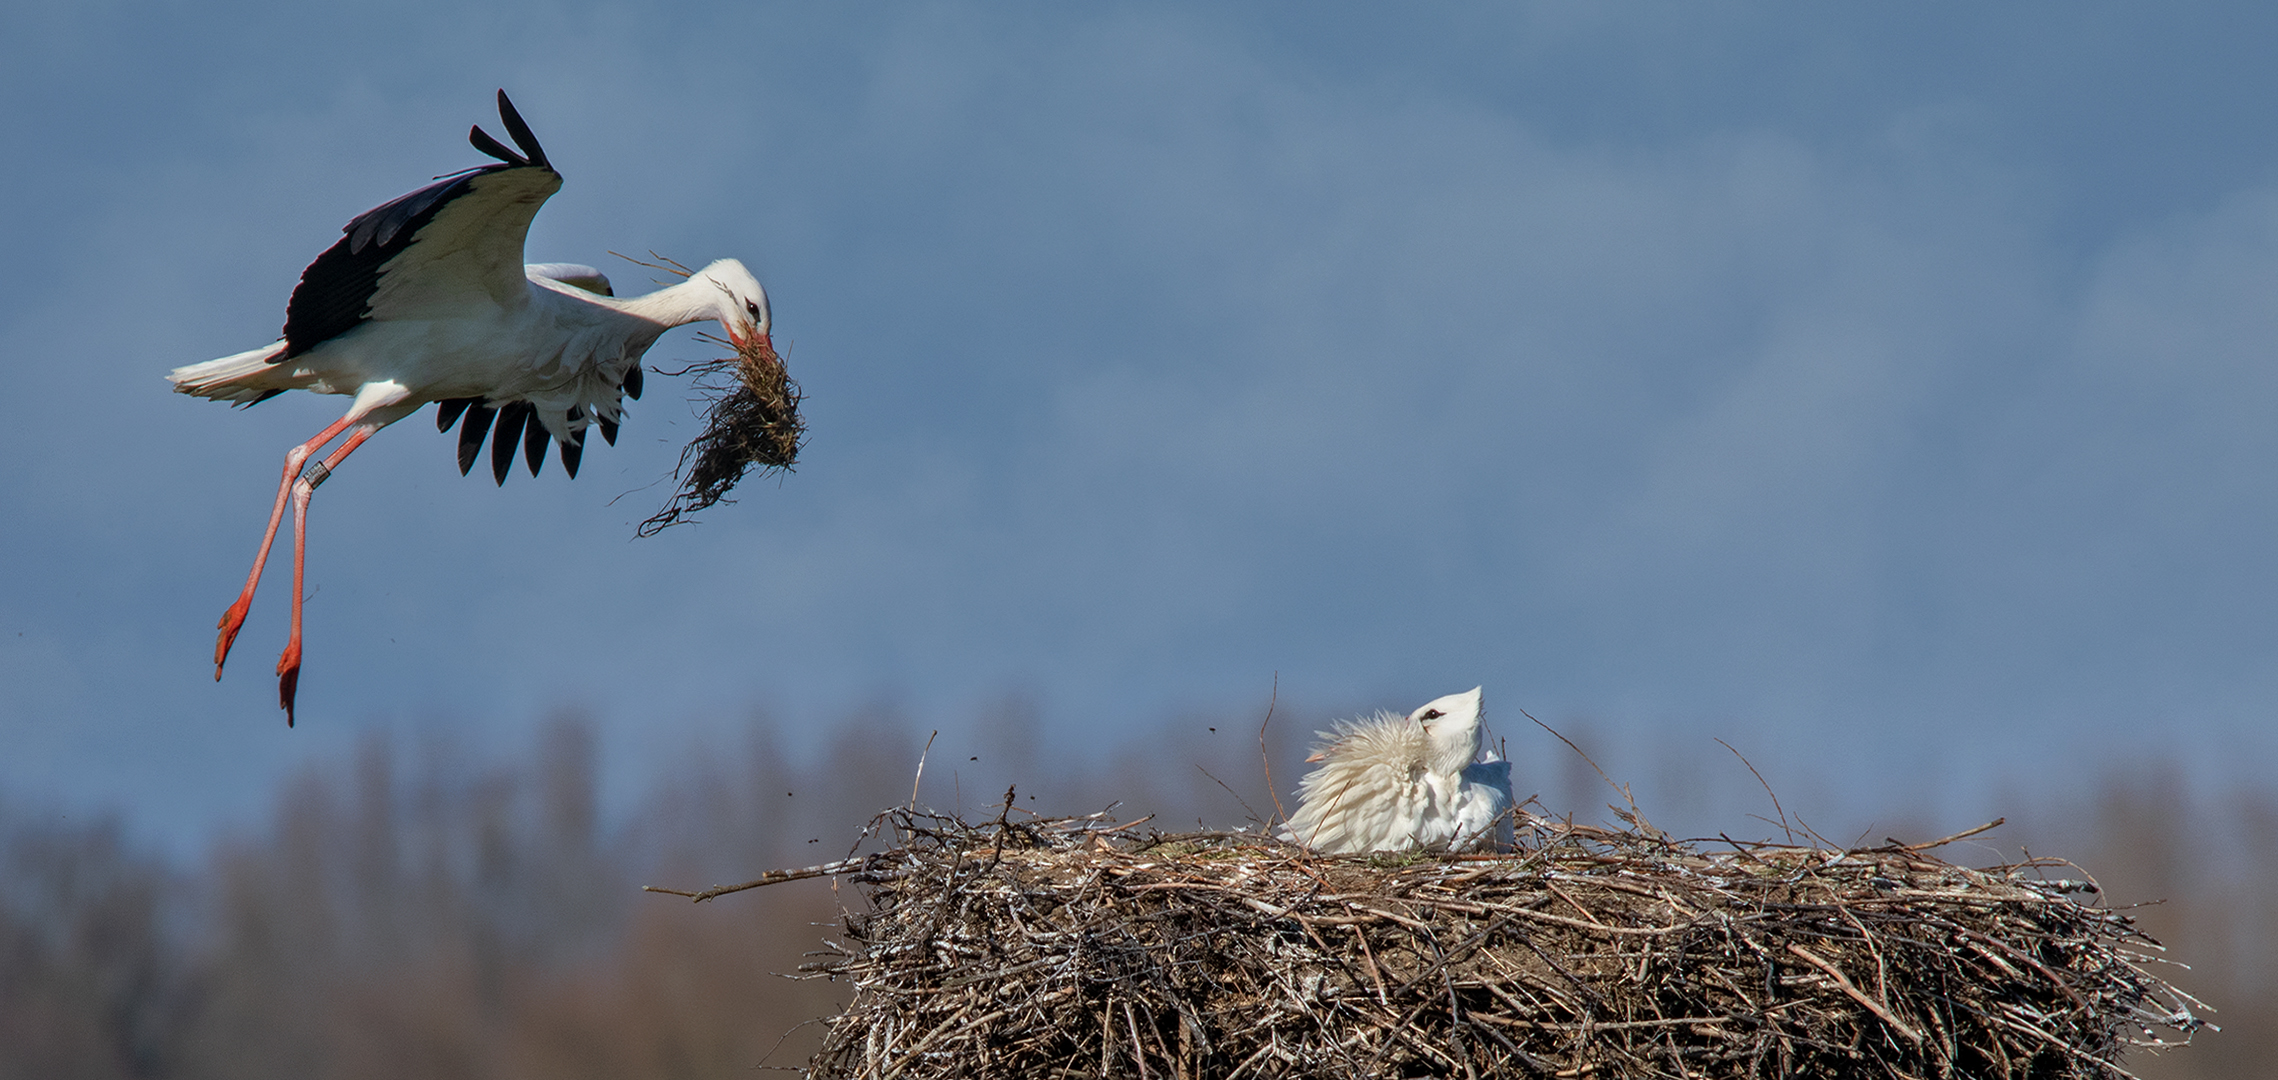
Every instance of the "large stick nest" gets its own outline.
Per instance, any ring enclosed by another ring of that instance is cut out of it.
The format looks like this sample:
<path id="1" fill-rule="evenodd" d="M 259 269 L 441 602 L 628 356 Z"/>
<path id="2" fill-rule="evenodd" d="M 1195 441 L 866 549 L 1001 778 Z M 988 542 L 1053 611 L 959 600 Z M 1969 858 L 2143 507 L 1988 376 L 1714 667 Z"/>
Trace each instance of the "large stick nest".
<path id="1" fill-rule="evenodd" d="M 1841 851 L 1792 844 L 1670 841 L 1649 830 L 1619 831 L 1535 820 L 1512 855 L 1321 857 L 1249 832 L 1138 836 L 1099 817 L 982 822 L 899 810 L 881 819 L 895 843 L 882 853 L 760 880 L 847 873 L 871 903 L 845 919 L 846 940 L 802 971 L 850 981 L 855 993 L 809 1070 L 823 1077 L 1670 1077 L 2118 1077 L 2125 1048 L 2179 1046 L 2197 1026 L 2192 999 L 2147 971 L 2158 947 L 2123 914 L 2077 901 L 2093 884 L 2049 878 L 2051 859 L 1973 870 L 1938 860 L 1922 844 Z"/>
<path id="2" fill-rule="evenodd" d="M 637 536 L 651 536 L 719 502 L 755 467 L 764 472 L 791 471 L 804 440 L 805 425 L 797 410 L 803 395 L 768 340 L 763 337 L 731 344 L 737 355 L 692 365 L 680 373 L 695 372 L 697 390 L 710 399 L 705 430 L 683 450 L 675 475 L 682 485 L 667 505 L 636 528 Z"/>

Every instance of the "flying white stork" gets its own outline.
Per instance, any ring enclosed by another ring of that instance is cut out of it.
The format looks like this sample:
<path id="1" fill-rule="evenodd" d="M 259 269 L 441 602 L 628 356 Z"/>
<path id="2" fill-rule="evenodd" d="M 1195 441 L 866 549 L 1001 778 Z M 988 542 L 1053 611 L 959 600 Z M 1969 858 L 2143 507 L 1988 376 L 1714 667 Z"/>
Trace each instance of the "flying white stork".
<path id="1" fill-rule="evenodd" d="M 242 591 L 221 619 L 215 651 L 216 680 L 245 618 L 289 499 L 294 517 L 294 584 L 289 640 L 277 666 L 281 706 L 292 725 L 301 654 L 306 512 L 313 490 L 376 431 L 434 401 L 441 431 L 465 417 L 458 441 L 458 466 L 466 474 L 489 436 L 494 477 L 502 485 L 518 448 L 535 477 L 550 441 L 559 441 L 562 466 L 575 477 L 589 424 L 613 445 L 625 395 L 640 397 L 643 355 L 667 328 L 713 319 L 736 344 L 767 340 L 772 324 L 766 292 L 739 261 L 716 261 L 677 284 L 639 297 L 615 298 L 599 270 L 570 264 L 524 265 L 524 242 L 532 217 L 563 181 L 502 89 L 497 96 L 500 116 L 519 153 L 473 126 L 471 145 L 500 163 L 468 169 L 362 214 L 305 270 L 289 301 L 281 340 L 247 352 L 176 369 L 168 376 L 177 391 L 249 406 L 293 388 L 353 396 L 347 414 L 286 454 L 283 475 L 261 547 Z M 307 460 L 344 435 L 338 447 L 311 465 Z"/>
<path id="2" fill-rule="evenodd" d="M 1387 712 L 1356 721 L 1338 722 L 1308 760 L 1321 764 L 1299 782 L 1300 808 L 1280 830 L 1280 836 L 1324 853 L 1425 850 L 1466 850 L 1509 841 L 1507 815 L 1512 806 L 1508 761 L 1477 761 L 1482 751 L 1482 689 L 1467 692 L 1438 698 L 1404 717 Z"/>

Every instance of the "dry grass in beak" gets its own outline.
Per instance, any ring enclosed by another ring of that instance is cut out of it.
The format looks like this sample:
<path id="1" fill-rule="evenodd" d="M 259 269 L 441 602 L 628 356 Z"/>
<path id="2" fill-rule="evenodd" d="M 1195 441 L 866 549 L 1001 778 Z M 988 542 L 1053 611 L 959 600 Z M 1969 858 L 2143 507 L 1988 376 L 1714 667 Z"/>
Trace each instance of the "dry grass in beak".
<path id="1" fill-rule="evenodd" d="M 791 471 L 804 440 L 805 426 L 797 411 L 803 394 L 766 338 L 761 336 L 734 347 L 736 356 L 691 365 L 685 371 L 697 374 L 697 389 L 711 400 L 706 429 L 684 449 L 674 477 L 682 482 L 679 490 L 660 511 L 643 522 L 636 531 L 638 536 L 651 536 L 723 500 L 751 469 Z M 707 339 L 723 344 L 732 344 L 707 335 Z"/>

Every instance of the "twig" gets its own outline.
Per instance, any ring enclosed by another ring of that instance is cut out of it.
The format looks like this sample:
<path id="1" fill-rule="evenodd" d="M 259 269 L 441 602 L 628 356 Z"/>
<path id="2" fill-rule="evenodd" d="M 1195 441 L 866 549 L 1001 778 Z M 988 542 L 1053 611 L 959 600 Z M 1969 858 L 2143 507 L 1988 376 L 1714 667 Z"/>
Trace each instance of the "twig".
<path id="1" fill-rule="evenodd" d="M 1204 775 L 1223 789 L 1242 806 L 1250 821 L 1260 823 L 1262 829 L 1270 823 L 1261 822 L 1257 814 L 1235 791 L 1198 762 L 1194 765 Z"/>
<path id="2" fill-rule="evenodd" d="M 1920 1044 L 1924 1039 L 1923 1035 L 1899 1019 L 1883 1004 L 1863 993 L 1832 963 L 1794 943 L 1789 943 L 1786 950 L 1831 976 L 1842 991 L 1866 1008 L 1911 1042 Z"/>
<path id="3" fill-rule="evenodd" d="M 920 784 L 927 759 L 930 753 L 930 749 L 938 735 L 938 728 L 930 733 L 926 746 L 921 752 L 921 756 L 913 781 L 912 792 L 907 808 L 914 813 L 916 807 Z"/>
<path id="4" fill-rule="evenodd" d="M 1779 816 L 1779 824 L 1788 840 L 1792 843 L 1795 838 L 1795 834 L 1773 789 L 1748 758 L 1720 737 L 1717 742 L 1733 754 L 1749 770 L 1766 792 Z"/>
<path id="5" fill-rule="evenodd" d="M 1912 852 L 1930 850 L 1989 831 L 2005 823 L 2005 816 L 1976 827 L 1933 841 L 1909 845 L 1898 845 L 1899 849 Z"/>
<path id="6" fill-rule="evenodd" d="M 643 886 L 643 891 L 687 897 L 698 903 L 721 896 L 778 883 L 837 874 L 860 868 L 868 861 L 868 857 L 858 857 L 799 869 L 771 871 L 745 883 L 731 886 L 716 886 L 700 891 L 689 891 L 657 886 Z"/>
<path id="7" fill-rule="evenodd" d="M 1652 828 L 1642 815 L 1629 788 L 1625 785 L 1615 782 L 1582 748 L 1560 732 L 1521 709 L 1520 714 L 1557 738 L 1590 765 L 1608 786 L 1623 797 L 1629 808 L 1631 824 L 1656 837 L 1661 835 L 1659 830 Z"/>
<path id="8" fill-rule="evenodd" d="M 661 255 L 651 249 L 648 255 L 657 262 L 645 261 L 610 250 L 610 254 L 646 268 L 672 274 L 682 278 L 692 277 L 695 271 L 676 260 Z"/>
<path id="9" fill-rule="evenodd" d="M 1269 794 L 1276 808 L 1277 817 L 1280 822 L 1287 822 L 1288 816 L 1278 799 L 1278 792 L 1271 773 L 1270 756 L 1267 751 L 1266 732 L 1278 701 L 1278 670 L 1273 675 L 1272 687 L 1269 699 L 1269 705 L 1258 731 L 1258 742 Z M 1273 823 L 1268 822 L 1268 832 Z"/>

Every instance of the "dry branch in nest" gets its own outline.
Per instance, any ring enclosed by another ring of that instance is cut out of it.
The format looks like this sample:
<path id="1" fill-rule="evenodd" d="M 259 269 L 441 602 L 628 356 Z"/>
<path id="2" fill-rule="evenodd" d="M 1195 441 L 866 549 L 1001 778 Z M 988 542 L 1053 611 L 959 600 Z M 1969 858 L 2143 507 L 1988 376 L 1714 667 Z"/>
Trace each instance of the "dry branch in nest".
<path id="1" fill-rule="evenodd" d="M 2159 948 L 2123 914 L 2076 901 L 2089 883 L 2046 879 L 2050 859 L 1974 871 L 1939 860 L 1920 845 L 1838 851 L 1788 844 L 1726 842 L 1717 851 L 1648 834 L 1537 821 L 1513 855 L 1321 857 L 1249 832 L 1142 836 L 1094 817 L 981 823 L 905 810 L 881 818 L 895 843 L 880 853 L 758 881 L 844 873 L 868 896 L 870 910 L 846 915 L 845 941 L 803 972 L 851 982 L 855 992 L 808 1071 L 820 1077 L 1260 1077 L 2122 1077 L 2125 1048 L 2180 1046 L 2198 1025 L 2192 999 L 2146 970 Z"/>

